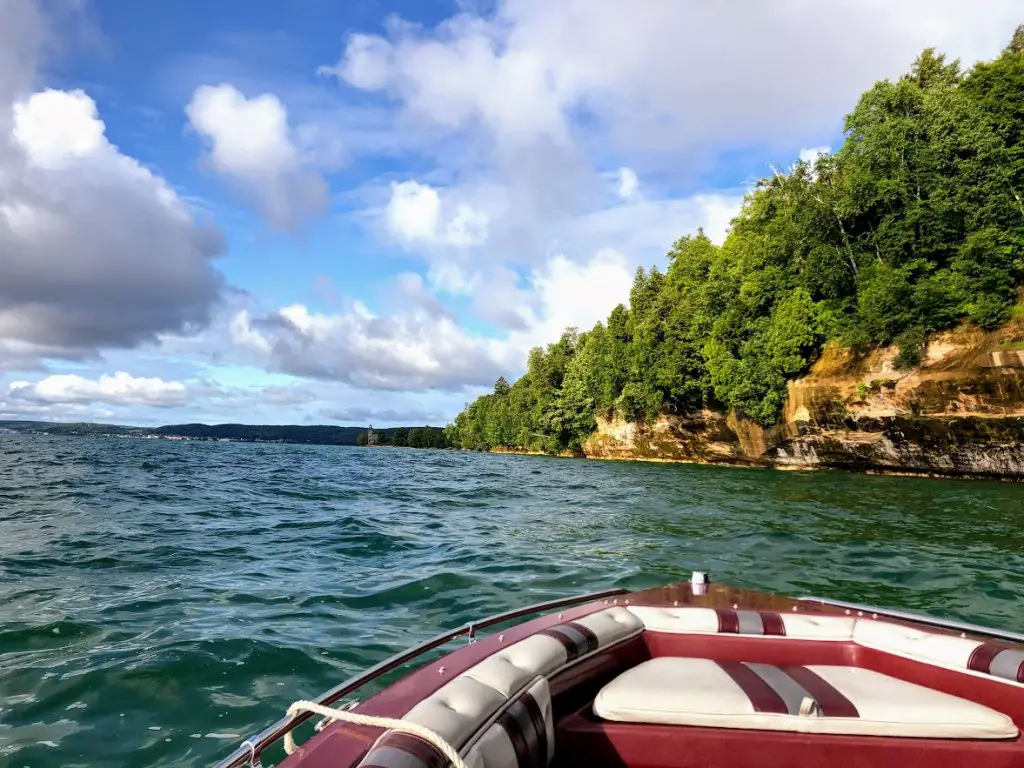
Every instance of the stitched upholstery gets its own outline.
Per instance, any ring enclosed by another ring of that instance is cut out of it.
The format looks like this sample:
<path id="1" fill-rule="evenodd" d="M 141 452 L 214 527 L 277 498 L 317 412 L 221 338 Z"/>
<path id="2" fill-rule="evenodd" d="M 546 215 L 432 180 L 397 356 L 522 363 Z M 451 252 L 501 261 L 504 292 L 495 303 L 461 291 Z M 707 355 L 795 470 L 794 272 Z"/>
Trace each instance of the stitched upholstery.
<path id="1" fill-rule="evenodd" d="M 668 608 L 631 606 L 628 610 L 638 617 L 649 631 L 682 634 L 706 634 L 725 633 L 826 641 L 849 641 L 853 635 L 855 619 L 851 617 L 765 611 L 753 611 L 688 607 Z"/>
<path id="2" fill-rule="evenodd" d="M 882 621 L 859 619 L 856 625 L 853 639 L 860 645 L 900 656 L 950 669 L 989 676 L 1001 682 L 1019 685 L 1024 683 L 1024 648 L 1015 648 L 949 635 L 944 635 Z"/>
<path id="3" fill-rule="evenodd" d="M 547 678 L 575 661 L 643 632 L 643 623 L 626 609 L 615 606 L 570 622 L 557 625 L 504 648 L 455 678 L 411 709 L 403 719 L 431 729 L 476 763 L 470 762 L 475 768 L 543 768 L 554 755 L 554 726 Z M 398 768 L 401 760 L 409 760 L 409 768 L 433 768 L 430 755 L 434 748 L 418 739 L 411 743 L 406 736 L 395 745 L 393 739 L 405 735 L 387 731 L 377 742 L 360 764 L 361 768 Z"/>
<path id="4" fill-rule="evenodd" d="M 498 691 L 507 699 L 538 675 L 547 675 L 566 664 L 569 657 L 562 644 L 554 638 L 544 635 L 534 635 L 496 653 L 466 672 L 465 676 L 476 680 Z"/>
<path id="5" fill-rule="evenodd" d="M 1002 739 L 1017 737 L 1019 731 L 1010 718 L 985 706 L 862 668 L 824 665 L 783 667 L 759 664 L 692 658 L 656 658 L 626 671 L 602 689 L 594 703 L 594 713 L 606 720 L 827 734 L 868 735 L 927 738 Z"/>
<path id="6" fill-rule="evenodd" d="M 459 675 L 432 695 L 420 702 L 405 715 L 403 719 L 429 728 L 458 749 L 475 733 L 481 723 L 493 715 L 508 700 L 500 692 L 466 675 Z"/>
<path id="7" fill-rule="evenodd" d="M 1009 684 L 1024 685 L 1024 647 L 1013 647 L 927 631 L 882 620 L 793 612 L 748 611 L 691 607 L 660 607 L 632 606 L 628 609 L 642 621 L 647 631 L 676 634 L 736 634 L 744 636 L 777 637 L 823 641 L 853 641 L 859 645 L 914 660 L 958 671 L 984 675 Z"/>

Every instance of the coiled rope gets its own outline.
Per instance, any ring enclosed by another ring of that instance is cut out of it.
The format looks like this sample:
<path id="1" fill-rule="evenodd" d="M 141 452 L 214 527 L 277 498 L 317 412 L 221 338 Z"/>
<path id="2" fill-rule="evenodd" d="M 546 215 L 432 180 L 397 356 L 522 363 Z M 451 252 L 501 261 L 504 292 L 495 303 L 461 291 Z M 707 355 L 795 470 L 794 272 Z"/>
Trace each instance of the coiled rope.
<path id="1" fill-rule="evenodd" d="M 408 721 L 383 717 L 364 715 L 349 711 L 331 708 L 308 700 L 301 700 L 293 703 L 288 709 L 288 716 L 293 717 L 299 713 L 305 711 L 320 715 L 333 721 L 339 720 L 358 725 L 384 728 L 409 733 L 430 743 L 449 760 L 453 768 L 470 768 L 455 748 L 442 737 L 430 729 Z M 289 756 L 297 749 L 292 732 L 285 733 L 284 742 L 285 751 Z"/>

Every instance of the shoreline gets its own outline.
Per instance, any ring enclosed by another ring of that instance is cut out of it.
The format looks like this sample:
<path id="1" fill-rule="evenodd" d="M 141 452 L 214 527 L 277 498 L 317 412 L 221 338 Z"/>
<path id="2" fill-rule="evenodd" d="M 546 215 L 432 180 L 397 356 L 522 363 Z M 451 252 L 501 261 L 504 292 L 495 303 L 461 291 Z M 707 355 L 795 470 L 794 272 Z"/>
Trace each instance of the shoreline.
<path id="1" fill-rule="evenodd" d="M 597 461 L 718 466 L 734 469 L 760 469 L 794 473 L 832 470 L 854 474 L 936 479 L 990 481 L 1005 483 L 1024 483 L 1024 475 L 972 472 L 944 472 L 932 470 L 909 470 L 905 468 L 869 467 L 856 467 L 830 464 L 813 466 L 809 465 L 778 464 L 763 462 L 701 461 L 703 460 L 644 456 L 599 456 L 577 455 L 567 452 L 559 454 L 546 453 L 542 451 L 493 448 L 479 453 L 539 457 L 577 459 L 585 461 Z"/>

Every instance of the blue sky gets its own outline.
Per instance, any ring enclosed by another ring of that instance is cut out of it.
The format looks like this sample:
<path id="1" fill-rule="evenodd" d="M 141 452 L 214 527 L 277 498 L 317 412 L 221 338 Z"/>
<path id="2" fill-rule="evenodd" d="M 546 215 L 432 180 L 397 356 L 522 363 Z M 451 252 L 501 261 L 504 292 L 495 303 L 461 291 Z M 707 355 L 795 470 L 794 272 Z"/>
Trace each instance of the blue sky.
<path id="1" fill-rule="evenodd" d="M 881 0 L 787 0 L 708 5 L 694 0 L 524 0 L 337 3 L 323 0 L 132 3 L 121 0 L 10 0 L 0 6 L 0 417 L 152 424 L 199 420 L 279 423 L 442 424 L 498 377 L 521 374 L 529 347 L 553 341 L 565 326 L 589 327 L 625 298 L 635 266 L 659 263 L 675 238 L 702 226 L 719 241 L 753 180 L 841 141 L 842 116 L 875 79 L 898 76 L 926 44 L 971 61 L 995 55 L 1021 20 L 1017 0 L 991 0 L 984 15 L 958 0 L 907 0 L 894 8 Z"/>

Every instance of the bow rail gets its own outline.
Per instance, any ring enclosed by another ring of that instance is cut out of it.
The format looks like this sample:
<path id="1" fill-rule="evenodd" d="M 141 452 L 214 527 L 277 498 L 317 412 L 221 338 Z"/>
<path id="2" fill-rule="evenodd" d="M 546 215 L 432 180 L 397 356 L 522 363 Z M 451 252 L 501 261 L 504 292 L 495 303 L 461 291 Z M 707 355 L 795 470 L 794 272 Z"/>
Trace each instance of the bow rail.
<path id="1" fill-rule="evenodd" d="M 328 707 L 381 676 L 412 661 L 422 655 L 464 635 L 473 640 L 477 631 L 530 615 L 626 594 L 628 590 L 618 588 L 581 595 L 551 600 L 495 614 L 480 620 L 471 621 L 457 628 L 433 637 L 396 654 L 384 660 L 325 692 L 314 702 L 318 705 Z M 239 768 L 258 764 L 260 754 L 313 716 L 312 712 L 304 711 L 291 716 L 286 716 L 263 731 L 245 741 L 229 755 L 215 764 L 214 768 Z"/>

